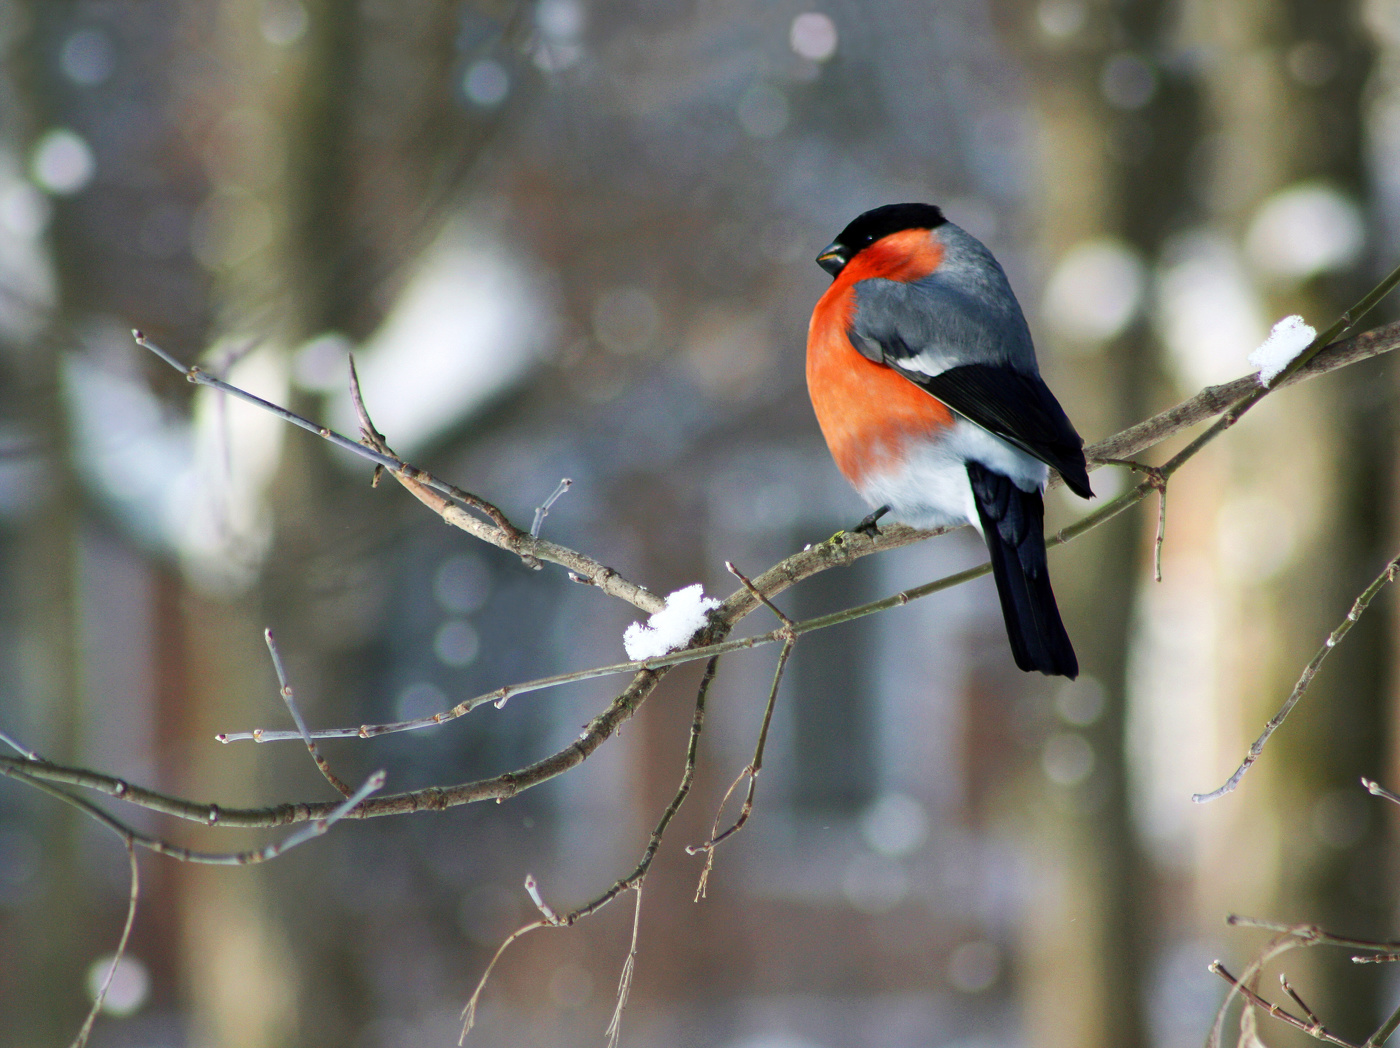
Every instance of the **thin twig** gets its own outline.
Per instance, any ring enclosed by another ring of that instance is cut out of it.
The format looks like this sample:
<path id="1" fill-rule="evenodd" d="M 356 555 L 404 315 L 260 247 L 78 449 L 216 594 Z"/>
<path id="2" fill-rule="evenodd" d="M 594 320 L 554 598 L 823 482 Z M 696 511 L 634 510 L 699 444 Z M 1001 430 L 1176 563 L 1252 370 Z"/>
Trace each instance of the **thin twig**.
<path id="1" fill-rule="evenodd" d="M 294 694 L 271 628 L 265 628 L 264 638 L 272 659 L 279 683 L 280 694 L 292 717 L 300 736 L 303 740 L 315 764 L 330 785 L 346 798 L 353 794 L 353 789 L 336 776 L 320 752 L 303 719 L 295 702 Z"/>
<path id="2" fill-rule="evenodd" d="M 1162 552 L 1164 544 L 1166 525 L 1167 480 L 1157 468 L 1128 459 L 1099 457 L 1092 459 L 1093 463 L 1122 466 L 1146 475 L 1150 484 L 1158 493 L 1159 510 L 1157 532 L 1154 544 L 1154 581 L 1162 583 Z"/>
<path id="3" fill-rule="evenodd" d="M 1219 975 L 1232 985 L 1233 992 L 1239 993 L 1250 1004 L 1265 1011 L 1270 1015 L 1321 1041 L 1339 1046 L 1339 1048 L 1365 1048 L 1340 1038 L 1320 1026 L 1314 1026 L 1287 1011 L 1280 1006 L 1270 1002 L 1228 972 L 1217 959 L 1210 964 L 1208 970 Z"/>
<path id="4" fill-rule="evenodd" d="M 1231 913 L 1225 920 L 1229 926 L 1258 928 L 1275 932 L 1295 939 L 1307 945 L 1318 944 L 1383 951 L 1400 951 L 1400 942 L 1363 939 L 1354 937 L 1336 935 L 1314 924 L 1299 924 L 1291 925 Z"/>
<path id="5" fill-rule="evenodd" d="M 533 552 L 523 548 L 524 535 L 496 505 L 482 498 L 405 464 L 388 446 L 386 437 L 373 424 L 364 401 L 353 356 L 349 355 L 349 387 L 361 434 L 360 443 L 377 453 L 391 457 L 401 463 L 401 468 L 392 470 L 394 476 L 411 492 L 419 495 L 425 487 L 432 488 L 485 515 L 496 525 L 501 541 L 487 539 L 504 548 L 516 553 L 528 567 L 538 570 L 543 566 Z M 377 487 L 382 470 L 377 464 L 371 485 Z M 477 534 L 475 526 L 463 529 Z M 427 504 L 433 505 L 432 500 L 421 499 Z"/>
<path id="6" fill-rule="evenodd" d="M 349 394 L 360 426 L 361 438 L 360 443 L 382 453 L 398 458 L 389 447 L 385 435 L 379 432 L 372 422 L 364 404 L 353 353 L 347 354 L 349 374 Z M 376 463 L 371 481 L 371 487 L 377 487 L 385 468 L 382 464 Z"/>
<path id="7" fill-rule="evenodd" d="M 123 835 L 116 831 L 121 835 L 128 855 L 130 872 L 128 909 L 122 931 L 114 954 L 87 1016 L 70 1048 L 82 1048 L 86 1045 L 96 1018 L 100 1012 L 118 968 L 126 950 L 136 914 L 140 890 L 139 866 L 136 855 L 134 840 L 128 835 Z"/>
<path id="8" fill-rule="evenodd" d="M 461 1038 L 465 1037 L 474 1022 L 477 1003 L 493 969 L 506 948 L 522 935 L 541 927 L 568 927 L 603 908 L 625 891 L 631 889 L 638 891 L 638 911 L 634 918 L 634 937 L 629 959 L 635 959 L 636 923 L 639 919 L 640 890 L 670 823 L 681 807 L 692 786 L 699 750 L 699 741 L 703 730 L 708 692 L 718 669 L 718 656 L 708 663 L 699 685 L 681 780 L 671 801 L 653 830 L 641 857 L 634 869 L 593 900 L 562 916 L 545 902 L 533 877 L 527 876 L 525 889 L 544 917 L 513 932 L 500 946 L 480 978 L 462 1013 L 464 1023 Z M 620 1002 L 613 1018 L 619 1022 L 625 991 L 620 986 Z M 624 965 L 624 976 L 630 981 L 630 970 Z"/>
<path id="9" fill-rule="evenodd" d="M 552 926 L 550 922 L 543 920 L 537 920 L 515 930 L 501 943 L 484 971 L 461 1013 L 462 1028 L 458 1044 L 462 1046 L 467 1035 L 474 1026 L 479 999 L 495 966 L 508 947 L 525 934 L 537 929 Z"/>
<path id="10" fill-rule="evenodd" d="M 557 914 L 542 897 L 537 881 L 532 874 L 527 874 L 524 883 L 525 890 L 545 921 L 549 924 L 555 926 L 563 923 Z"/>
<path id="11" fill-rule="evenodd" d="M 744 587 L 758 600 L 762 602 L 780 621 L 783 625 L 791 628 L 797 624 L 771 601 L 766 595 L 762 593 L 748 577 L 736 567 L 732 561 L 725 561 L 725 568 L 739 580 Z"/>
<path id="12" fill-rule="evenodd" d="M 40 755 L 24 746 L 5 733 L 0 731 L 0 744 L 4 744 L 17 752 L 28 761 L 42 761 Z"/>
<path id="13" fill-rule="evenodd" d="M 764 752 L 779 689 L 786 665 L 796 642 L 796 635 L 789 635 L 781 649 L 766 704 L 753 759 L 729 788 L 717 809 L 710 838 L 705 843 L 685 848 L 688 854 L 706 853 L 706 859 L 698 883 L 695 897 L 696 901 L 705 896 L 708 879 L 713 867 L 715 849 L 719 843 L 736 833 L 744 826 L 753 811 L 757 780 L 762 768 Z M 722 832 L 717 832 L 724 807 L 737 785 L 747 775 L 748 786 L 744 802 L 734 824 Z"/>
<path id="14" fill-rule="evenodd" d="M 544 518 L 548 515 L 550 509 L 557 500 L 571 488 L 573 481 L 569 478 L 562 478 L 554 490 L 541 506 L 536 508 L 530 532 L 531 537 L 537 540 L 540 536 L 540 532 Z"/>
<path id="15" fill-rule="evenodd" d="M 1372 780 L 1362 777 L 1360 781 L 1364 788 L 1374 796 L 1380 797 L 1400 806 L 1400 796 L 1382 786 L 1378 783 Z"/>
<path id="16" fill-rule="evenodd" d="M 639 881 L 633 888 L 635 895 L 634 919 L 630 944 L 619 979 L 615 1008 L 605 1032 L 608 1038 L 608 1048 L 616 1048 L 620 1038 L 622 1016 L 629 997 L 637 955 L 642 897 L 642 885 Z"/>
<path id="17" fill-rule="evenodd" d="M 136 831 L 85 799 L 74 795 L 24 771 L 6 771 L 7 774 L 71 805 L 133 843 L 154 852 L 187 862 L 210 865 L 248 865 L 272 860 L 290 849 L 327 832 L 332 825 L 351 812 L 354 807 L 383 785 L 385 778 L 384 771 L 376 772 L 350 797 L 339 804 L 324 817 L 311 822 L 284 838 L 260 849 L 229 853 L 215 853 L 192 850 Z"/>
<path id="18" fill-rule="evenodd" d="M 450 523 L 477 537 L 522 557 L 524 561 L 545 560 L 559 564 L 589 578 L 604 591 L 651 613 L 661 608 L 662 599 L 585 554 L 542 540 L 534 540 L 514 525 L 498 507 L 484 499 L 445 482 L 383 450 L 356 441 L 217 378 L 196 365 L 186 367 L 139 331 L 132 331 L 137 344 L 150 351 L 184 375 L 192 383 L 218 389 L 262 409 L 392 473 L 412 493 Z M 491 518 L 490 523 L 462 510 L 465 505 Z M 428 495 L 436 492 L 437 502 Z M 375 433 L 371 422 L 368 432 Z"/>
<path id="19" fill-rule="evenodd" d="M 1311 1025 L 1308 1032 L 1312 1033 L 1323 1028 L 1322 1021 L 1312 1009 L 1306 1003 L 1288 981 L 1286 974 L 1280 973 L 1280 981 L 1282 988 L 1295 1002 L 1302 1010 L 1305 1016 Z"/>
<path id="20" fill-rule="evenodd" d="M 1354 602 L 1348 614 L 1329 635 L 1302 672 L 1291 693 L 1254 743 L 1237 769 L 1223 785 L 1208 793 L 1191 795 L 1195 803 L 1204 803 L 1233 792 L 1253 763 L 1260 757 L 1268 740 L 1281 725 L 1306 692 L 1322 663 L 1367 609 L 1374 598 L 1387 583 L 1392 582 L 1400 571 L 1400 555 L 1396 555 Z"/>

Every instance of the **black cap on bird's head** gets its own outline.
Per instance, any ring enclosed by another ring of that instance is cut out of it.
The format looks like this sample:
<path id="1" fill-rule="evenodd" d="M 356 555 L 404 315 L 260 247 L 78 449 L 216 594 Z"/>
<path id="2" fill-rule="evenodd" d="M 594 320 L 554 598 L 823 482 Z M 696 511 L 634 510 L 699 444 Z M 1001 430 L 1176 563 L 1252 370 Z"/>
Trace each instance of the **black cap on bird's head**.
<path id="1" fill-rule="evenodd" d="M 831 244 L 817 256 L 816 262 L 835 278 L 848 262 L 865 247 L 891 234 L 910 229 L 934 229 L 948 221 L 937 206 L 919 203 L 903 203 L 882 206 L 863 213 L 846 226 Z"/>

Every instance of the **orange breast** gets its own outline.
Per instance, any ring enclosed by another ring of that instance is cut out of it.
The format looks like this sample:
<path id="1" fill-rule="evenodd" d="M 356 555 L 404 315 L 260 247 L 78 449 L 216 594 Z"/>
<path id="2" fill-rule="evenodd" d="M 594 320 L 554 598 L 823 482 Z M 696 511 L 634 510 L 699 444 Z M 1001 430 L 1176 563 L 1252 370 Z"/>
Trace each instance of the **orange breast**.
<path id="1" fill-rule="evenodd" d="M 847 332 L 855 306 L 854 282 L 844 271 L 817 303 L 809 329 L 806 369 L 809 392 L 822 432 L 840 471 L 858 488 L 865 476 L 891 467 L 900 459 L 910 439 L 926 439 L 954 423 L 951 411 L 941 402 L 888 367 L 865 358 L 851 344 Z"/>

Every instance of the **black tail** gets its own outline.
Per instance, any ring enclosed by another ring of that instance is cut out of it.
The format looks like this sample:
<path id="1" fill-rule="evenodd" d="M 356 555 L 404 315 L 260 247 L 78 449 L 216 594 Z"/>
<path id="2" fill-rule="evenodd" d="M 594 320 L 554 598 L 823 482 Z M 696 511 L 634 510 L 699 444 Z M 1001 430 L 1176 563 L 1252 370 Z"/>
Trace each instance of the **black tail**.
<path id="1" fill-rule="evenodd" d="M 1014 659 L 1020 669 L 1074 678 L 1078 672 L 1077 659 L 1061 619 L 1050 584 L 1043 532 L 1043 504 L 1040 491 L 1023 492 L 1012 480 L 976 462 L 969 462 L 967 469 L 984 534 Z"/>

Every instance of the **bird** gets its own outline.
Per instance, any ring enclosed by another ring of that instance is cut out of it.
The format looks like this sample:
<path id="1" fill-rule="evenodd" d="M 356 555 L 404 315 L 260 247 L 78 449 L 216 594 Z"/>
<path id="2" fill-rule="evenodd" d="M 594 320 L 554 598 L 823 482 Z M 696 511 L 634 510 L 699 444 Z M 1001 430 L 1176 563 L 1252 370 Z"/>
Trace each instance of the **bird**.
<path id="1" fill-rule="evenodd" d="M 808 333 L 806 377 L 813 409 L 837 467 L 874 511 L 855 529 L 873 533 L 885 512 L 916 529 L 971 523 L 985 539 L 1013 657 L 1019 669 L 1075 678 L 1079 664 L 1051 589 L 1043 531 L 1043 491 L 1052 467 L 1077 496 L 1092 498 L 1082 440 L 1039 373 L 1029 327 L 1002 267 L 979 240 L 946 218 L 939 207 L 921 202 L 884 205 L 857 216 L 815 259 L 835 279 L 814 307 Z"/>

